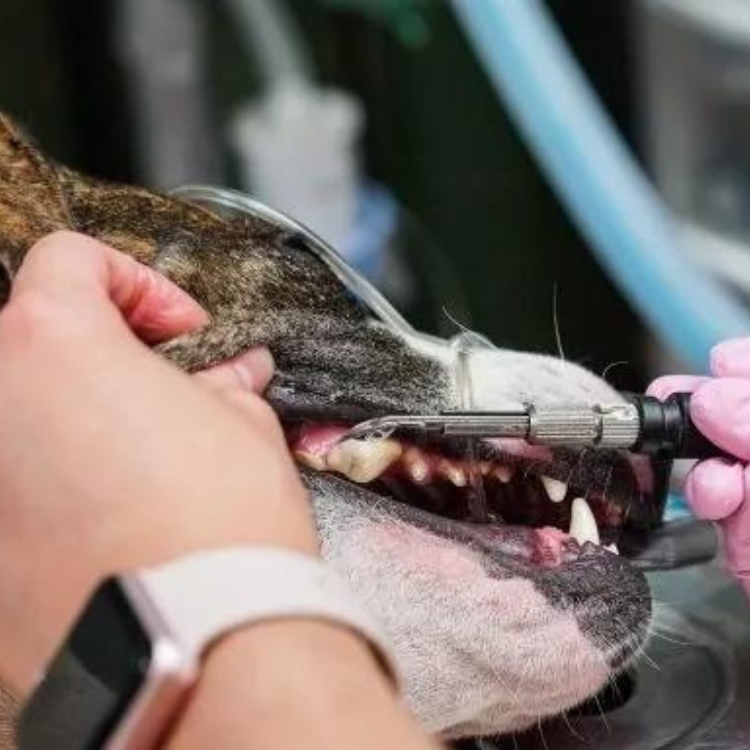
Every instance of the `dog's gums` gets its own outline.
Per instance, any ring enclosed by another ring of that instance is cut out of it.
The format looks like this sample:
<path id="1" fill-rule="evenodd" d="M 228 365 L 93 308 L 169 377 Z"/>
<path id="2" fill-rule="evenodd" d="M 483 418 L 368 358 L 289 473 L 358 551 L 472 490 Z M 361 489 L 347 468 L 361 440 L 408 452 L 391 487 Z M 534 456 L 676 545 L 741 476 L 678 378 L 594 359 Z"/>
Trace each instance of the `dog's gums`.
<path id="1" fill-rule="evenodd" d="M 202 330 L 160 345 L 157 350 L 179 367 L 194 372 L 261 344 L 270 347 L 278 369 L 266 395 L 281 417 L 312 501 L 324 556 L 349 582 L 391 637 L 409 706 L 426 729 L 449 738 L 510 733 L 582 703 L 603 687 L 641 649 L 651 621 L 650 598 L 645 578 L 612 550 L 623 525 L 651 514 L 649 469 L 609 451 L 548 450 L 509 440 L 481 442 L 470 461 L 462 444 L 417 444 L 396 439 L 353 445 L 337 439 L 356 421 L 390 413 L 432 413 L 463 408 L 455 384 L 450 343 L 391 329 L 362 306 L 299 237 L 256 218 L 228 219 L 212 211 L 136 188 L 109 185 L 81 176 L 42 157 L 4 118 L 0 122 L 0 306 L 28 248 L 45 233 L 60 229 L 82 230 L 160 271 L 192 295 L 207 311 L 212 322 Z M 620 398 L 604 381 L 575 365 L 552 358 L 486 347 L 470 352 L 465 361 L 478 410 L 492 410 L 513 402 L 546 405 L 612 403 Z M 315 414 L 314 422 L 291 421 L 293 414 Z"/>

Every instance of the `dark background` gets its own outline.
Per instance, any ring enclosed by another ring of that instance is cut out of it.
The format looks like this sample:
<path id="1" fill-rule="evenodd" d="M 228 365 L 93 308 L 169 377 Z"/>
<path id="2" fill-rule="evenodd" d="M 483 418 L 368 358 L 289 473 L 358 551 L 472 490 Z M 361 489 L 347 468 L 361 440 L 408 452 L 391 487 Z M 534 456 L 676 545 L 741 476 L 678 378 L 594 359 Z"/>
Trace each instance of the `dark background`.
<path id="1" fill-rule="evenodd" d="M 460 320 L 489 335 L 499 346 L 554 353 L 553 291 L 557 286 L 559 328 L 566 356 L 601 372 L 612 362 L 627 361 L 609 375 L 618 387 L 640 388 L 644 381 L 643 332 L 634 316 L 595 263 L 579 235 L 564 215 L 503 111 L 444 2 L 424 2 L 421 7 L 428 34 L 423 44 L 407 45 L 388 25 L 350 10 L 308 0 L 290 2 L 308 36 L 323 79 L 355 92 L 367 106 L 367 129 L 364 147 L 369 174 L 391 187 L 419 229 L 406 245 L 412 266 L 426 276 L 442 277 L 447 291 L 443 303 Z M 0 5 L 0 108 L 13 114 L 51 155 L 83 170 L 116 180 L 139 181 L 140 171 L 134 145 L 127 77 L 114 46 L 116 10 L 113 0 L 1 0 Z M 629 3 L 617 0 L 549 0 L 550 8 L 626 138 L 633 140 Z M 216 139 L 223 139 L 222 125 L 233 103 L 255 85 L 231 23 L 216 0 L 204 0 Z M 446 322 L 434 300 L 423 293 L 413 303 L 410 315 L 428 329 L 444 329 Z M 224 183 L 234 184 L 236 171 L 226 147 Z"/>

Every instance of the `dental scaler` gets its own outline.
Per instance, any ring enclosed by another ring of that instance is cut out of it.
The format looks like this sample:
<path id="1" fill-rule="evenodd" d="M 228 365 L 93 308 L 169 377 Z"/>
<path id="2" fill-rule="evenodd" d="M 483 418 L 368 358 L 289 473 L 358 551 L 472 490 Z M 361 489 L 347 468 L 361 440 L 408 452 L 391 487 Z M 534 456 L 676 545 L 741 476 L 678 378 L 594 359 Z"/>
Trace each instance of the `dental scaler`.
<path id="1" fill-rule="evenodd" d="M 516 410 L 485 412 L 451 411 L 433 415 L 395 415 L 376 418 L 360 423 L 349 431 L 347 438 L 362 439 L 388 435 L 398 432 L 414 434 L 424 438 L 520 438 L 531 444 L 557 447 L 580 448 L 618 449 L 640 454 L 699 459 L 727 456 L 722 450 L 707 439 L 695 426 L 690 416 L 690 393 L 676 393 L 662 401 L 646 395 L 629 395 L 626 402 L 606 405 L 537 407 L 532 404 Z"/>

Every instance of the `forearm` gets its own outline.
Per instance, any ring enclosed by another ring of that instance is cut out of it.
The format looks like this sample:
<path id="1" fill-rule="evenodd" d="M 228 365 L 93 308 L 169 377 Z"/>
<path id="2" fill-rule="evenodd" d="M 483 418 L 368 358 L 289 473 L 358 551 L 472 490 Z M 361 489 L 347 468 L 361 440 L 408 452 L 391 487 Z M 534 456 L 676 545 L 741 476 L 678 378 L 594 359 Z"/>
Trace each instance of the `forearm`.
<path id="1" fill-rule="evenodd" d="M 275 747 L 335 750 L 386 748 L 390 750 L 425 750 L 436 747 L 419 730 L 398 701 L 393 688 L 376 666 L 372 654 L 358 637 L 340 628 L 311 621 L 284 621 L 253 626 L 224 641 L 216 647 L 207 660 L 200 684 L 178 723 L 168 744 L 168 750 L 189 750 L 215 746 L 225 750 Z"/>

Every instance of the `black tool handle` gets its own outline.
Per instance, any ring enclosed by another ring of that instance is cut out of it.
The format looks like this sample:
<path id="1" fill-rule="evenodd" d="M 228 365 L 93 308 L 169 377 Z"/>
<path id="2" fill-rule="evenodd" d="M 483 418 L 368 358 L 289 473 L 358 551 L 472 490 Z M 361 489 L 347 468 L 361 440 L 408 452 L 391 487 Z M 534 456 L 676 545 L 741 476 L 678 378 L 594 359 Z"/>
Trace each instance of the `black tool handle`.
<path id="1" fill-rule="evenodd" d="M 641 433 L 638 443 L 632 448 L 633 452 L 652 455 L 663 454 L 675 458 L 704 459 L 718 457 L 736 461 L 736 458 L 716 445 L 698 430 L 690 415 L 691 393 L 675 393 L 663 401 L 650 396 L 638 395 L 631 397 L 639 412 L 641 423 Z"/>

